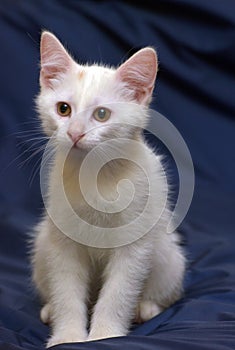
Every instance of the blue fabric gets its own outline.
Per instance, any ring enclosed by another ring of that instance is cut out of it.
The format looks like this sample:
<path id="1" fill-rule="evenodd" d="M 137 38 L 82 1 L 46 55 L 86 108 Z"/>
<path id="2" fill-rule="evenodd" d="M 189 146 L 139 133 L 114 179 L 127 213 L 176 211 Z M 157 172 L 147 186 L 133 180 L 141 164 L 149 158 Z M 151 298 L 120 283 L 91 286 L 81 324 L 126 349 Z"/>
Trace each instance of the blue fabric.
<path id="1" fill-rule="evenodd" d="M 0 62 L 0 201 L 0 350 L 44 349 L 44 344 L 49 331 L 39 320 L 39 301 L 30 282 L 30 270 L 27 233 L 40 216 L 43 207 L 40 192 L 38 170 L 41 152 L 30 157 L 40 145 L 26 139 L 35 137 L 30 131 L 38 126 L 33 100 L 38 91 L 39 59 L 39 44 L 41 28 L 45 28 L 55 33 L 68 47 L 75 58 L 82 62 L 100 61 L 115 65 L 142 46 L 151 45 L 158 49 L 160 66 L 152 107 L 167 117 L 178 128 L 188 145 L 194 162 L 196 177 L 195 193 L 191 207 L 180 229 L 189 263 L 185 281 L 185 295 L 181 300 L 157 317 L 140 326 L 134 327 L 128 336 L 116 339 L 108 339 L 93 343 L 59 345 L 56 349 L 83 349 L 174 350 L 235 349 L 235 177 L 235 67 L 235 4 L 233 0 L 172 0 L 144 1 L 141 6 L 128 1 L 28 0 L 0 0 L 0 41 L 1 45 Z"/>

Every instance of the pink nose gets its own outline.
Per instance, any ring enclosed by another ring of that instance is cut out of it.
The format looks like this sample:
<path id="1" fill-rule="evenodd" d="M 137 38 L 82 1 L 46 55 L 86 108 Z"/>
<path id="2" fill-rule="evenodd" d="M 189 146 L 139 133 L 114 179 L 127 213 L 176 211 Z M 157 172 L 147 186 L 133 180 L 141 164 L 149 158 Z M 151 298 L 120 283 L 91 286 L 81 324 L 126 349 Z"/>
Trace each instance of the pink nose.
<path id="1" fill-rule="evenodd" d="M 74 144 L 78 142 L 85 134 L 82 134 L 78 132 L 74 131 L 67 131 L 67 134 L 70 138 Z"/>

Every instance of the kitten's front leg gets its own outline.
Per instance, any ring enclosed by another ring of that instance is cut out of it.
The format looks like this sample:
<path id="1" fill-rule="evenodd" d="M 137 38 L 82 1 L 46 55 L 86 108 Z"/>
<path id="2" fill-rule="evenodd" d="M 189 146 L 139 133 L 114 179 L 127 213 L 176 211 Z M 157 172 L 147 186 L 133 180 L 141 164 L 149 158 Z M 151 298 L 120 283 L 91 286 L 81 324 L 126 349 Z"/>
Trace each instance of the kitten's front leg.
<path id="1" fill-rule="evenodd" d="M 58 235 L 51 240 L 51 251 L 48 260 L 49 287 L 50 293 L 49 299 L 50 309 L 50 319 L 52 326 L 52 334 L 48 341 L 47 346 L 48 347 L 61 343 L 72 342 L 82 342 L 87 340 L 87 309 L 86 304 L 89 267 L 89 263 L 86 250 L 59 232 Z"/>
<path id="2" fill-rule="evenodd" d="M 144 282 L 149 272 L 149 268 L 150 262 L 146 253 L 145 248 L 141 249 L 137 246 L 129 246 L 127 247 L 122 247 L 114 250 L 109 262 L 106 267 L 105 272 L 105 281 L 98 298 L 98 300 L 94 308 L 88 340 L 95 340 L 99 339 L 127 335 L 131 321 L 134 316 L 138 298 L 142 290 Z"/>

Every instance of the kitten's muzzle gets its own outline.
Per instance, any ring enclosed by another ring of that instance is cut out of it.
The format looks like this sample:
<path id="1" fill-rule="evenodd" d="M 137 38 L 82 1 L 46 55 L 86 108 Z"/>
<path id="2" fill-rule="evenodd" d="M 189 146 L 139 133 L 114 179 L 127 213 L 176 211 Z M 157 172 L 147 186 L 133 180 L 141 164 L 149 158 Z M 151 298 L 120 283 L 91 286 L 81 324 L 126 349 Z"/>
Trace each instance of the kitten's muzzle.
<path id="1" fill-rule="evenodd" d="M 73 143 L 73 146 L 77 146 L 75 145 L 85 136 L 84 132 L 83 134 L 79 134 L 76 132 L 68 131 L 67 134 Z"/>

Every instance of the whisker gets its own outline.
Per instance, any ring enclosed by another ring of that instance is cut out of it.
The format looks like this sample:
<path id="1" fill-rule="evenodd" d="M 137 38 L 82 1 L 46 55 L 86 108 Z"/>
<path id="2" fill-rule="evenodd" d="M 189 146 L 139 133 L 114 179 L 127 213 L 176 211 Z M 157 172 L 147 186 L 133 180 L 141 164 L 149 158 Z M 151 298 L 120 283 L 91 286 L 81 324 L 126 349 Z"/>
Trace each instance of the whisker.
<path id="1" fill-rule="evenodd" d="M 40 171 L 41 165 L 43 165 L 43 163 L 47 163 L 50 158 L 52 158 L 53 157 L 56 151 L 56 147 L 53 147 L 53 149 L 45 149 L 45 147 L 41 147 L 41 148 L 34 152 L 35 153 L 31 156 L 34 156 L 36 152 L 37 153 L 44 151 L 49 153 L 45 155 L 44 158 L 42 158 L 43 154 L 41 156 L 36 162 L 33 167 L 31 172 L 29 181 L 29 185 L 32 186 L 34 180 L 38 172 Z"/>
<path id="2" fill-rule="evenodd" d="M 18 160 L 23 156 L 30 150 L 28 149 L 25 150 L 16 157 L 9 163 L 8 164 L 4 169 L 3 168 L 1 173 L 3 173 L 8 170 L 10 166 L 11 166 Z"/>
<path id="3" fill-rule="evenodd" d="M 43 138 L 39 137 L 35 137 L 35 138 L 28 139 L 26 140 L 22 140 L 17 143 L 18 146 L 23 146 L 23 147 L 29 143 L 30 143 L 34 141 L 34 143 L 30 146 L 29 146 L 28 150 L 30 150 L 32 146 L 36 145 L 42 142 L 47 143 L 44 141 L 48 141 L 48 138 L 44 137 Z"/>
<path id="4" fill-rule="evenodd" d="M 5 169 L 2 169 L 5 171 L 16 162 L 26 154 L 31 151 L 35 151 L 34 150 L 36 147 L 36 151 L 34 152 L 28 157 L 19 164 L 19 167 L 21 167 L 27 163 L 30 160 L 38 153 L 44 149 L 46 144 L 44 139 L 42 140 L 41 138 L 36 141 L 30 146 L 22 152 L 15 158 L 9 163 Z M 28 143 L 27 141 L 23 141 L 21 144 L 23 144 L 23 145 Z M 43 140 L 44 142 L 41 146 L 40 144 Z M 18 144 L 20 145 L 20 143 Z"/>
<path id="5" fill-rule="evenodd" d="M 36 176 L 40 169 L 40 165 L 42 160 L 41 156 L 36 162 L 33 167 L 30 175 L 29 182 L 30 187 L 31 187 Z"/>
<path id="6" fill-rule="evenodd" d="M 19 164 L 19 168 L 21 168 L 31 161 L 34 157 L 45 149 L 45 145 L 40 146 L 42 147 L 36 149 L 33 153 Z"/>
<path id="7" fill-rule="evenodd" d="M 24 138 L 28 138 L 32 136 L 33 137 L 40 137 L 42 138 L 46 136 L 39 130 L 35 130 L 31 129 L 33 130 L 23 130 L 15 132 L 12 133 L 7 135 L 7 137 L 14 137 L 18 140 Z"/>
<path id="8" fill-rule="evenodd" d="M 47 143 L 46 144 L 45 140 L 47 141 L 48 139 L 46 136 L 45 139 L 42 139 L 37 140 L 20 155 L 22 155 L 26 153 L 27 152 L 34 151 L 26 160 L 21 163 L 21 165 L 27 163 L 28 160 L 30 160 L 36 155 L 40 152 L 44 150 L 45 150 Z M 43 144 L 39 144 L 42 142 L 43 142 Z M 36 151 L 33 150 L 37 149 L 36 150 Z M 53 138 L 52 139 L 53 141 Z"/>
<path id="9" fill-rule="evenodd" d="M 36 148 L 34 147 L 39 147 L 42 143 L 42 141 L 44 146 L 46 144 L 45 140 L 38 139 L 40 140 L 35 140 L 34 143 L 31 144 L 22 154 L 22 155 L 27 152 L 29 152 L 34 149 Z M 23 141 L 17 145 L 22 146 L 23 146 L 27 144 L 29 142 L 27 141 Z"/>
<path id="10" fill-rule="evenodd" d="M 44 166 L 48 161 L 48 160 L 52 158 L 56 152 L 58 148 L 58 145 L 54 145 L 53 148 L 48 149 L 45 151 L 49 153 L 45 153 L 45 155 L 43 159 L 42 160 L 42 166 Z"/>
<path id="11" fill-rule="evenodd" d="M 11 134 L 12 135 L 18 136 L 32 134 L 32 135 L 37 134 L 39 135 L 43 133 L 42 132 L 41 129 L 31 129 L 27 130 L 21 130 Z"/>

